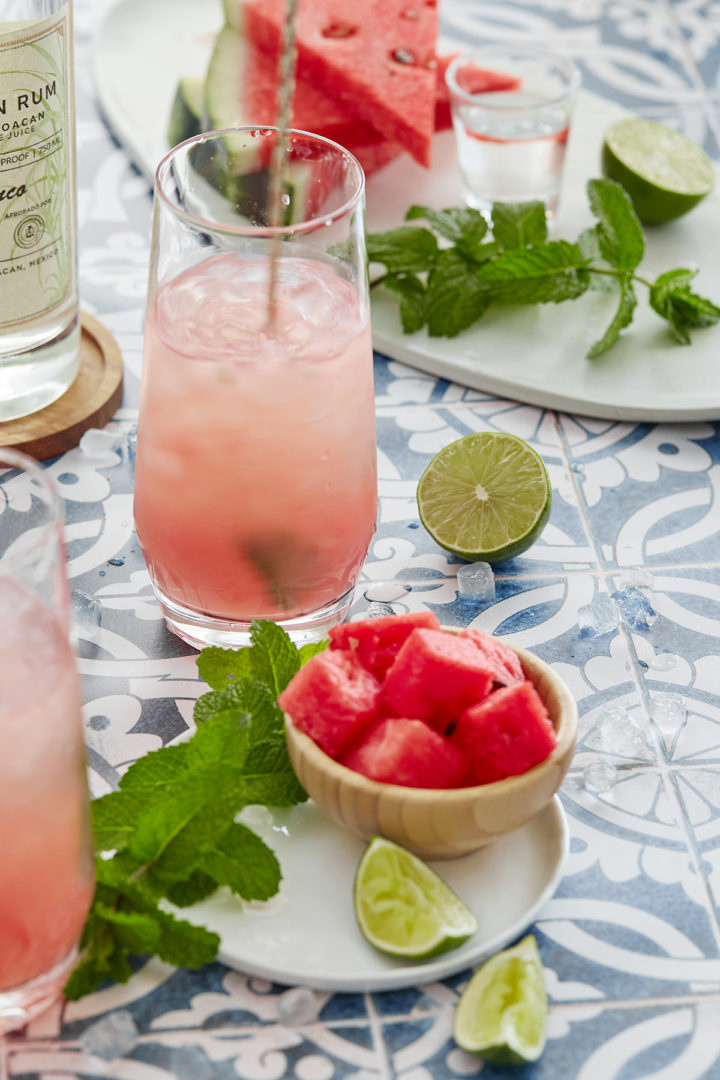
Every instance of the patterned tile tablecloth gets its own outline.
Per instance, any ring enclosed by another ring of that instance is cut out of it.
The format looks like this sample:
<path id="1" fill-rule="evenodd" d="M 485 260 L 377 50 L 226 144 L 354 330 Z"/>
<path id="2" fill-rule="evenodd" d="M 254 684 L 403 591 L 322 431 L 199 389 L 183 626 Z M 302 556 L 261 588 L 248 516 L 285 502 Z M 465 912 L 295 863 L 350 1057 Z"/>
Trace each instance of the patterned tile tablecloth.
<path id="1" fill-rule="evenodd" d="M 720 423 L 638 424 L 561 415 L 438 380 L 378 355 L 376 361 L 380 515 L 351 614 L 359 616 L 378 600 L 396 612 L 429 608 L 446 624 L 474 625 L 533 650 L 564 677 L 580 704 L 581 726 L 576 758 L 561 794 L 570 829 L 570 851 L 559 887 L 532 925 L 542 954 L 550 1005 L 547 1047 L 539 1063 L 512 1074 L 537 1080 L 692 1080 L 720 1077 L 720 531 Z M 125 399 L 102 440 L 46 464 L 64 499 L 93 794 L 111 791 L 129 762 L 181 735 L 191 722 L 193 702 L 202 691 L 193 651 L 168 634 L 160 618 L 132 525 L 133 431 L 136 421 L 151 207 L 149 188 L 109 133 L 97 108 L 89 70 L 93 36 L 110 3 L 76 0 L 80 253 L 83 307 L 106 323 L 122 347 L 125 364 Z M 511 1075 L 460 1052 L 451 1035 L 453 1007 L 471 972 L 415 988 L 367 994 L 314 993 L 310 1019 L 302 1024 L 287 1011 L 287 988 L 213 964 L 195 973 L 152 961 L 140 966 L 129 983 L 53 1009 L 0 1044 L 0 1076 L 20 1080 L 83 1076 L 151 1080 L 388 1078 L 419 1080 Z M 720 157 L 720 4 L 712 0 L 450 0 L 440 8 L 445 31 L 472 41 L 545 37 L 581 63 L 585 87 L 644 115 L 667 121 Z M 431 455 L 448 442 L 477 430 L 506 430 L 532 443 L 547 463 L 554 491 L 553 515 L 541 538 L 526 554 L 498 568 L 496 603 L 482 609 L 457 596 L 457 561 L 446 556 L 419 525 L 414 488 Z M 602 634 L 580 633 L 578 613 L 602 591 L 617 590 L 630 571 L 656 616 L 635 629 L 625 621 Z M 83 1048 L 83 1036 L 94 1023 L 117 1010 L 131 1015 L 134 1035 L 124 1053 L 109 1062 Z M 604 743 L 598 721 L 614 705 L 624 705 L 647 738 L 622 753 Z M 614 780 L 605 792 L 591 792 L 584 781 L 586 767 L 602 761 L 615 767 Z"/>

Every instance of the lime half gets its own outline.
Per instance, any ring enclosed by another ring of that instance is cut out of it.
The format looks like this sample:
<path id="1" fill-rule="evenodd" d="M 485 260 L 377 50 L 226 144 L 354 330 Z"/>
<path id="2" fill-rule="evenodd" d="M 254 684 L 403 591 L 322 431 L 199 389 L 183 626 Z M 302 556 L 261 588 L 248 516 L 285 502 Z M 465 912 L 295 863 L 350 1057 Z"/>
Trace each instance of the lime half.
<path id="1" fill-rule="evenodd" d="M 464 989 L 455 1012 L 453 1033 L 455 1040 L 463 1050 L 479 1055 L 489 1061 L 504 1064 L 518 1064 L 537 1061 L 544 1048 L 546 1036 L 547 1001 L 541 961 L 535 938 L 529 934 L 515 946 L 497 954 L 481 966 Z"/>
<path id="2" fill-rule="evenodd" d="M 474 915 L 444 881 L 420 859 L 402 847 L 383 837 L 375 836 L 369 842 L 358 865 L 354 882 L 354 908 L 359 929 L 368 942 L 380 950 L 395 956 L 415 960 L 429 958 L 459 946 L 477 930 L 477 921 Z"/>
<path id="3" fill-rule="evenodd" d="M 545 466 L 539 455 L 523 440 L 507 433 L 483 432 L 466 436 L 448 445 L 436 454 L 421 477 L 417 492 L 419 515 L 424 526 L 439 545 L 468 561 L 497 562 L 517 555 L 524 551 L 538 538 L 548 519 L 551 505 L 551 490 Z"/>
<path id="4" fill-rule="evenodd" d="M 640 118 L 630 117 L 614 123 L 605 133 L 602 155 L 602 166 L 604 174 L 622 185 L 630 197 L 640 220 L 646 224 L 661 224 L 685 214 L 700 202 L 714 187 L 715 171 L 712 161 L 699 146 L 687 137 L 660 123 Z"/>

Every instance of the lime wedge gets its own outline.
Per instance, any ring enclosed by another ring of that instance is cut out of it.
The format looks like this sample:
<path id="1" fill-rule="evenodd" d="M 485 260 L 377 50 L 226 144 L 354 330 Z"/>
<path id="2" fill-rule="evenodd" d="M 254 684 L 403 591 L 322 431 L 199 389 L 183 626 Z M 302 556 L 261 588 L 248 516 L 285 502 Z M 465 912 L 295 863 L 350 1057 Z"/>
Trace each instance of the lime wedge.
<path id="1" fill-rule="evenodd" d="M 480 1056 L 489 1061 L 504 1064 L 518 1064 L 537 1061 L 544 1047 L 546 1036 L 547 1001 L 541 961 L 535 938 L 529 934 L 516 945 L 495 955 L 481 966 L 464 989 L 455 1012 L 453 1033 L 455 1040 L 462 1049 Z"/>
<path id="2" fill-rule="evenodd" d="M 468 561 L 496 562 L 516 556 L 527 549 L 539 536 L 548 519 L 551 505 L 551 490 L 545 466 L 539 455 L 523 440 L 507 433 L 483 432 L 466 436 L 448 445 L 435 455 L 421 477 L 417 491 L 418 508 L 422 523 L 439 545 Z"/>
<path id="3" fill-rule="evenodd" d="M 474 915 L 444 881 L 421 860 L 402 847 L 383 837 L 375 836 L 369 842 L 357 867 L 353 894 L 355 914 L 359 929 L 368 942 L 380 950 L 394 956 L 417 960 L 429 958 L 459 946 L 477 930 L 477 921 Z"/>
<path id="4" fill-rule="evenodd" d="M 662 224 L 685 214 L 700 202 L 714 187 L 715 171 L 712 161 L 699 146 L 687 137 L 660 123 L 631 116 L 615 123 L 605 133 L 602 155 L 602 167 L 604 174 L 622 185 L 630 197 L 640 220 L 646 224 Z"/>

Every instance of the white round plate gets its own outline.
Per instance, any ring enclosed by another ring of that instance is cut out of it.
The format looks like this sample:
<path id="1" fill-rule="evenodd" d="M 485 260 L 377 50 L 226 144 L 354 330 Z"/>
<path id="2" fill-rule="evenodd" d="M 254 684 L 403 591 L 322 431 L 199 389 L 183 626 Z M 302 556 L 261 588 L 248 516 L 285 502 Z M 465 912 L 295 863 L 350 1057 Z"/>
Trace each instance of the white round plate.
<path id="1" fill-rule="evenodd" d="M 352 898 L 354 873 L 365 844 L 331 822 L 311 801 L 283 812 L 250 807 L 243 818 L 277 854 L 284 877 L 277 895 L 266 903 L 244 904 L 226 890 L 191 908 L 183 909 L 177 914 L 220 934 L 219 959 L 234 969 L 286 985 L 301 985 L 320 990 L 348 992 L 381 991 L 422 984 L 455 974 L 480 962 L 522 934 L 557 888 L 568 849 L 568 832 L 565 814 L 557 796 L 544 811 L 519 830 L 492 845 L 466 857 L 430 863 L 474 912 L 480 925 L 475 936 L 459 948 L 425 963 L 409 964 L 378 953 L 363 939 L 355 923 Z"/>
<path id="2" fill-rule="evenodd" d="M 614 312 L 614 295 L 594 291 L 566 303 L 490 309 L 476 325 L 455 338 L 430 338 L 425 331 L 403 335 L 395 302 L 378 291 L 372 300 L 373 345 L 382 355 L 477 390 L 540 406 L 606 419 L 655 422 L 720 419 L 720 325 L 694 332 L 691 347 L 678 346 L 648 304 L 646 288 L 640 284 L 634 320 L 610 352 L 590 362 L 584 357 L 590 345 L 602 335 Z M 136 165 L 150 181 L 167 148 L 165 135 L 170 109 L 179 77 L 204 74 L 222 16 L 221 0 L 121 0 L 105 14 L 94 43 L 93 70 L 98 99 L 108 122 Z M 411 203 L 441 208 L 463 204 L 452 131 L 434 137 L 432 170 L 422 169 L 405 154 L 369 178 L 367 189 L 367 227 L 371 232 L 400 226 Z M 720 265 L 716 249 L 717 222 L 720 218 L 720 182 L 715 191 L 691 213 L 668 226 L 647 230 L 647 251 L 641 270 L 646 279 L 675 267 L 700 267 L 694 288 L 715 302 L 720 302 Z M 605 128 L 627 110 L 585 91 L 579 97 L 570 135 L 560 211 L 552 235 L 574 241 L 582 229 L 595 223 L 586 203 L 586 180 L 600 175 L 600 151 Z M 450 52 L 459 44 L 443 38 L 439 51 Z M 133 56 L 131 78 L 128 72 L 128 54 Z"/>

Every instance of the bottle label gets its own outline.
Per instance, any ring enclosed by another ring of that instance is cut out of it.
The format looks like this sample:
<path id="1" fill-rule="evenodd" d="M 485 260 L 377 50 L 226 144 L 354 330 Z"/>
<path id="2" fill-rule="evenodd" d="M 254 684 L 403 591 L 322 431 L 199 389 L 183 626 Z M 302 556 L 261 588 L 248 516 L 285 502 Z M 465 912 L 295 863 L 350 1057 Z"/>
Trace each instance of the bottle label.
<path id="1" fill-rule="evenodd" d="M 74 141 L 67 79 L 71 29 L 66 12 L 49 18 L 0 25 L 0 329 L 18 328 L 64 304 L 74 287 L 74 216 L 73 191 Z"/>

